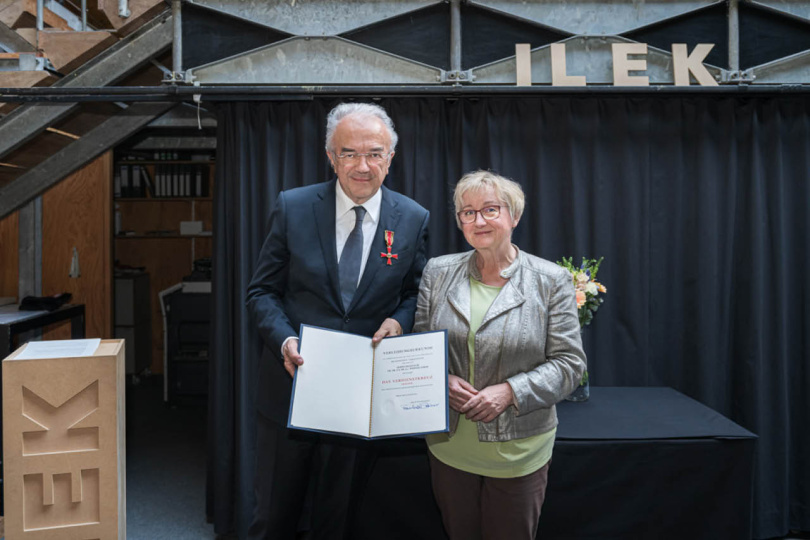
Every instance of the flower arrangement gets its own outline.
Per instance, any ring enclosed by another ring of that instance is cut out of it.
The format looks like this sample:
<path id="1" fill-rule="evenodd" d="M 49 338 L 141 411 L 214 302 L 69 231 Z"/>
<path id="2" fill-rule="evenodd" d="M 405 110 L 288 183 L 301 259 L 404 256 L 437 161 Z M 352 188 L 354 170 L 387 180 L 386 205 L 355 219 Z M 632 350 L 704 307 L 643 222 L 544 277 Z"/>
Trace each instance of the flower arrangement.
<path id="1" fill-rule="evenodd" d="M 582 258 L 582 262 L 578 268 L 573 265 L 573 257 L 564 258 L 556 263 L 567 269 L 572 274 L 573 282 L 575 288 L 579 322 L 581 330 L 592 322 L 594 315 L 605 299 L 599 294 L 606 294 L 606 287 L 595 280 L 603 258 L 595 259 Z M 575 392 L 568 398 L 572 401 L 582 401 L 587 400 L 589 392 L 587 385 L 589 381 L 589 374 L 586 369 L 580 383 L 580 390 Z"/>
<path id="2" fill-rule="evenodd" d="M 562 261 L 557 261 L 557 264 L 565 268 L 571 272 L 576 293 L 576 297 L 580 327 L 583 328 L 591 323 L 595 313 L 605 299 L 599 295 L 607 292 L 605 286 L 596 281 L 597 274 L 604 257 L 597 260 L 582 257 L 582 263 L 578 268 L 573 265 L 573 257 L 567 258 L 563 257 Z"/>

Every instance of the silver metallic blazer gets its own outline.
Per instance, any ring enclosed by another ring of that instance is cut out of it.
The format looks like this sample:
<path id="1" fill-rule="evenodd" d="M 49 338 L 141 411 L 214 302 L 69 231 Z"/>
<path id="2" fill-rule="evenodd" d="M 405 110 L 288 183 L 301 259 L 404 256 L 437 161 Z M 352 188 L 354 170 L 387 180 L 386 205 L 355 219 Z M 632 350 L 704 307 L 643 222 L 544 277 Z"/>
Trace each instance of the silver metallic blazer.
<path id="1" fill-rule="evenodd" d="M 549 261 L 518 251 L 517 259 L 500 275 L 508 281 L 486 313 L 475 337 L 475 388 L 480 389 L 504 382 L 511 385 L 518 407 L 511 406 L 490 423 L 478 422 L 479 440 L 491 442 L 523 438 L 549 431 L 557 426 L 556 404 L 577 387 L 586 367 L 586 358 L 582 347 L 573 282 L 568 271 Z M 471 307 L 469 277 L 480 280 L 481 276 L 475 264 L 474 251 L 431 258 L 423 271 L 417 304 L 414 332 L 448 329 L 449 373 L 469 381 L 469 357 L 467 345 Z M 451 437 L 455 432 L 459 413 L 450 409 Z"/>

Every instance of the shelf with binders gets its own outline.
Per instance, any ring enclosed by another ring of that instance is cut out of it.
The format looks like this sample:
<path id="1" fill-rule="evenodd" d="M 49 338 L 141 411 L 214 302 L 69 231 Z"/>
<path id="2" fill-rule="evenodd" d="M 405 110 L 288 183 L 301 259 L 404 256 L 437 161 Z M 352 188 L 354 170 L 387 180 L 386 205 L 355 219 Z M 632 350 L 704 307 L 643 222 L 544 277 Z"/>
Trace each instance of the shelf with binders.
<path id="1" fill-rule="evenodd" d="M 115 215 L 115 227 L 114 234 L 116 239 L 190 239 L 199 238 L 204 243 L 201 247 L 205 250 L 212 231 L 213 187 L 215 163 L 213 153 L 200 151 L 147 151 L 123 150 L 116 153 L 113 184 Z"/>
<path id="2" fill-rule="evenodd" d="M 212 162 L 176 161 L 150 161 L 120 160 L 115 165 L 113 193 L 116 199 L 136 199 L 159 200 L 178 198 L 210 199 L 212 195 L 211 186 Z"/>

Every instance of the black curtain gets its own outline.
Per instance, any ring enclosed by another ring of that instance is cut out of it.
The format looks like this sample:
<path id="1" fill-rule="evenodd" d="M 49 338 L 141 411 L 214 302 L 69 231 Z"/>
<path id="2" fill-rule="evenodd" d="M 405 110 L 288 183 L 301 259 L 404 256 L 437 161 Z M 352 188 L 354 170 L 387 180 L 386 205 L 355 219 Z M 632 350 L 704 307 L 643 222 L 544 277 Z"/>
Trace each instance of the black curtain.
<path id="1" fill-rule="evenodd" d="M 700 401 L 760 436 L 755 465 L 754 536 L 760 538 L 784 535 L 791 529 L 810 530 L 810 434 L 810 287 L 807 280 L 810 221 L 810 111 L 805 97 L 657 96 L 588 96 L 575 97 L 387 98 L 379 101 L 394 119 L 400 140 L 386 185 L 415 199 L 431 211 L 430 254 L 435 255 L 468 249 L 453 220 L 450 193 L 463 172 L 488 167 L 523 184 L 528 205 L 513 239 L 524 250 L 554 261 L 566 256 L 606 257 L 599 278 L 608 288 L 606 300 L 585 338 L 592 384 L 607 386 L 670 386 Z M 213 363 L 210 408 L 208 511 L 219 532 L 246 530 L 252 502 L 254 374 L 261 344 L 245 314 L 244 294 L 266 231 L 268 214 L 278 191 L 330 178 L 323 146 L 325 116 L 336 100 L 316 99 L 301 101 L 223 103 L 219 108 L 215 226 Z"/>

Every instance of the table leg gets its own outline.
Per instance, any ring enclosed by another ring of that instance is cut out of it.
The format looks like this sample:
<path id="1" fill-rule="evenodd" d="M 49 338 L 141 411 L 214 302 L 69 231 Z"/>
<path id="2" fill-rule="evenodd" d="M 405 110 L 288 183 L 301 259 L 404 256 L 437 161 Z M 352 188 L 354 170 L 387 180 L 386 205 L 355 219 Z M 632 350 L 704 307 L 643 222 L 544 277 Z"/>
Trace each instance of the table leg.
<path id="1" fill-rule="evenodd" d="M 0 332 L 0 354 L 1 360 L 12 353 L 13 342 L 11 330 L 9 326 L 3 326 Z"/>
<path id="2" fill-rule="evenodd" d="M 81 314 L 71 318 L 71 339 L 81 339 L 85 338 L 85 315 L 83 311 Z"/>
<path id="3" fill-rule="evenodd" d="M 3 358 L 11 354 L 13 345 L 11 331 L 9 327 L 3 327 L 0 333 L 0 355 Z M 3 463 L 2 436 L 2 415 L 0 415 L 0 515 L 4 515 L 4 486 Z M 0 371 L 0 405 L 2 402 L 2 376 Z"/>

